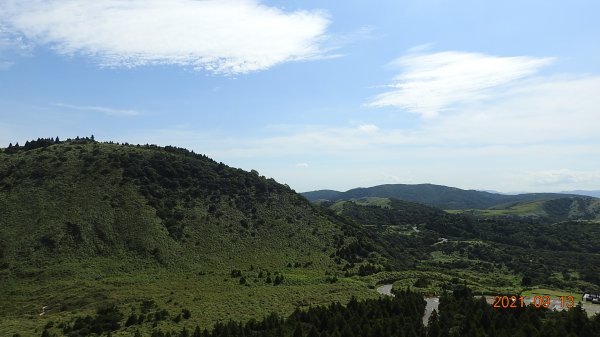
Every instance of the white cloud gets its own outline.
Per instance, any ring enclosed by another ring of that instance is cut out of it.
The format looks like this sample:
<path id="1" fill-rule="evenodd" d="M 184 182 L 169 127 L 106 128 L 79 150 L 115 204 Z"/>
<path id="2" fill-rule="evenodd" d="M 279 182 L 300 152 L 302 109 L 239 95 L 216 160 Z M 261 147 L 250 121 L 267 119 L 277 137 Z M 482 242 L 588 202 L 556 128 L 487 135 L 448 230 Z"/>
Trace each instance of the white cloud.
<path id="1" fill-rule="evenodd" d="M 10 68 L 15 63 L 11 62 L 5 61 L 0 61 L 0 70 L 5 70 Z"/>
<path id="2" fill-rule="evenodd" d="M 116 109 L 107 107 L 95 106 L 81 106 L 61 103 L 57 103 L 53 106 L 65 108 L 82 111 L 86 111 L 99 112 L 111 116 L 136 116 L 142 114 L 138 111 L 129 109 Z"/>
<path id="3" fill-rule="evenodd" d="M 387 92 L 378 95 L 367 105 L 375 107 L 393 106 L 417 113 L 424 117 L 435 117 L 441 112 L 466 104 L 476 102 L 493 96 L 493 90 L 533 74 L 541 68 L 552 62 L 553 58 L 537 58 L 524 56 L 514 57 L 503 57 L 456 51 L 450 51 L 426 54 L 418 52 L 424 49 L 420 47 L 411 53 L 398 59 L 390 64 L 394 67 L 398 67 L 403 71 L 395 77 Z"/>
<path id="4" fill-rule="evenodd" d="M 309 167 L 309 164 L 307 163 L 298 163 L 294 166 L 301 168 L 304 168 Z"/>
<path id="5" fill-rule="evenodd" d="M 509 144 L 554 143 L 584 141 L 600 141 L 598 130 L 600 123 L 600 96 L 598 92 L 600 76 L 579 77 L 571 76 L 555 76 L 532 79 L 515 86 L 489 104 L 476 104 L 464 107 L 460 112 L 444 116 L 427 124 L 424 131 L 433 137 L 450 144 Z"/>
<path id="6" fill-rule="evenodd" d="M 537 185 L 548 186 L 548 185 L 555 186 L 568 186 L 574 184 L 581 186 L 585 186 L 587 184 L 597 184 L 600 180 L 600 170 L 592 171 L 581 171 L 566 169 L 560 169 L 558 170 L 551 170 L 527 172 L 527 178 Z"/>
<path id="7" fill-rule="evenodd" d="M 206 0 L 202 1 L 186 0 L 98 0 L 94 1 L 78 0 L 5 0 L 0 11 L 0 22 L 14 35 L 20 35 L 38 44 L 52 46 L 58 53 L 69 55 L 78 54 L 94 56 L 101 65 L 133 67 L 144 65 L 161 64 L 190 66 L 216 73 L 241 74 L 265 69 L 284 62 L 312 59 L 322 57 L 324 52 L 320 45 L 325 37 L 329 22 L 326 14 L 320 11 L 300 11 L 288 12 L 262 4 L 257 0 Z"/>
<path id="8" fill-rule="evenodd" d="M 358 126 L 358 130 L 365 133 L 373 133 L 378 131 L 379 129 L 376 125 L 372 124 L 363 124 Z"/>

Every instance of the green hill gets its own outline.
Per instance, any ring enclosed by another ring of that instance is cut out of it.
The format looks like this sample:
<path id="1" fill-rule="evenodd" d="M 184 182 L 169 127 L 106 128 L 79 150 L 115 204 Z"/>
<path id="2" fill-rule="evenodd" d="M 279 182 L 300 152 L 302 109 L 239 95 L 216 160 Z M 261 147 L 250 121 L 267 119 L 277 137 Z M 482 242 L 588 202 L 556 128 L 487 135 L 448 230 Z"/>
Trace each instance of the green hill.
<path id="1" fill-rule="evenodd" d="M 555 193 L 534 193 L 513 195 L 509 195 L 473 190 L 464 190 L 457 188 L 439 185 L 427 184 L 408 185 L 404 184 L 388 184 L 365 188 L 357 188 L 344 192 L 340 192 L 328 190 L 316 191 L 302 193 L 304 197 L 311 201 L 315 201 L 319 199 L 325 199 L 332 201 L 358 199 L 368 197 L 390 198 L 421 203 L 445 209 L 486 209 L 500 204 L 522 202 L 546 200 L 568 197 L 574 197 L 578 195 L 574 195 Z"/>
<path id="2" fill-rule="evenodd" d="M 337 220 L 285 186 L 258 174 L 233 168 L 186 150 L 170 147 L 120 145 L 81 139 L 58 142 L 43 139 L 0 151 L 0 318 L 0 336 L 25 331 L 27 336 L 51 319 L 68 321 L 73 315 L 93 313 L 99 305 L 115 305 L 136 312 L 146 301 L 173 313 L 187 308 L 195 315 L 191 322 L 206 326 L 219 319 L 247 319 L 268 314 L 272 311 L 290 312 L 298 306 L 329 303 L 334 300 L 346 300 L 351 296 L 376 296 L 366 283 L 352 280 L 333 281 L 347 258 L 358 263 L 385 263 L 385 258 L 363 245 L 369 239 L 362 235 L 352 235 L 363 230 Z"/>

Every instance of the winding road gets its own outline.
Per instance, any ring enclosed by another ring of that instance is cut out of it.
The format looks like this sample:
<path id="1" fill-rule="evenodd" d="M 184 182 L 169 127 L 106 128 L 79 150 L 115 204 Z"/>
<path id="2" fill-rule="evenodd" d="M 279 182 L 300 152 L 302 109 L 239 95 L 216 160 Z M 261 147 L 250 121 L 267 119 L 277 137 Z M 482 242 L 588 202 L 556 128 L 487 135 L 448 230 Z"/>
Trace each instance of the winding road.
<path id="1" fill-rule="evenodd" d="M 440 238 L 439 241 L 431 245 L 434 246 L 445 243 L 446 242 L 448 242 L 448 239 L 446 238 Z"/>

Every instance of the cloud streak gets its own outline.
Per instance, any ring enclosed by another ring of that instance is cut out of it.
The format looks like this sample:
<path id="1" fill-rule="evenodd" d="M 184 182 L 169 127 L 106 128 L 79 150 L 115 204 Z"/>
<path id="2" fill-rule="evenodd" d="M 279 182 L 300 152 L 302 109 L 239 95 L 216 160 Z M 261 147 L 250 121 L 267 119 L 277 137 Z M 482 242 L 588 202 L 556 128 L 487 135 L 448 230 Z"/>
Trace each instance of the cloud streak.
<path id="1" fill-rule="evenodd" d="M 451 51 L 432 53 L 420 53 L 421 49 L 417 50 L 396 60 L 389 65 L 395 68 L 400 68 L 401 73 L 397 75 L 389 86 L 389 90 L 376 96 L 368 105 L 374 107 L 383 107 L 388 106 L 397 107 L 418 114 L 426 118 L 434 117 L 445 111 L 493 97 L 493 90 L 514 82 L 531 75 L 552 62 L 553 58 L 537 58 L 524 56 L 512 57 L 503 57 L 456 51 Z"/>
<path id="2" fill-rule="evenodd" d="M 109 116 L 137 116 L 142 114 L 138 111 L 129 109 L 116 109 L 107 107 L 95 106 L 81 106 L 61 103 L 57 103 L 52 105 L 53 106 L 75 110 L 84 111 L 99 112 Z"/>
<path id="3" fill-rule="evenodd" d="M 128 1 L 114 0 L 5 0 L 0 11 L 0 24 L 13 35 L 18 35 L 37 44 L 50 46 L 60 54 L 93 56 L 102 66 L 117 67 L 133 67 L 159 64 L 188 66 L 213 73 L 234 75 L 263 70 L 285 62 L 306 60 L 324 57 L 325 52 L 321 46 L 324 39 L 329 21 L 326 14 L 320 11 L 300 11 L 288 12 L 262 4 L 257 0 L 206 0 L 202 1 L 186 0 L 132 0 Z"/>
<path id="4" fill-rule="evenodd" d="M 14 63 L 12 62 L 4 61 L 0 61 L 0 70 L 6 70 L 13 66 Z"/>

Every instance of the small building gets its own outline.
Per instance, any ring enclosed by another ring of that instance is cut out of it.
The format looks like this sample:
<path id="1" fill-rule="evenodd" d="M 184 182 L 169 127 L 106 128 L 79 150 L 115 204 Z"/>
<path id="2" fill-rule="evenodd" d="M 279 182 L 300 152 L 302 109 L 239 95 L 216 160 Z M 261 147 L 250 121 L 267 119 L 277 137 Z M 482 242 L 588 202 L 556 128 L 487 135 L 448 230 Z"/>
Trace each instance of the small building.
<path id="1" fill-rule="evenodd" d="M 600 304 L 600 294 L 583 294 L 582 299 L 583 301 L 587 301 L 591 302 L 595 304 Z"/>

